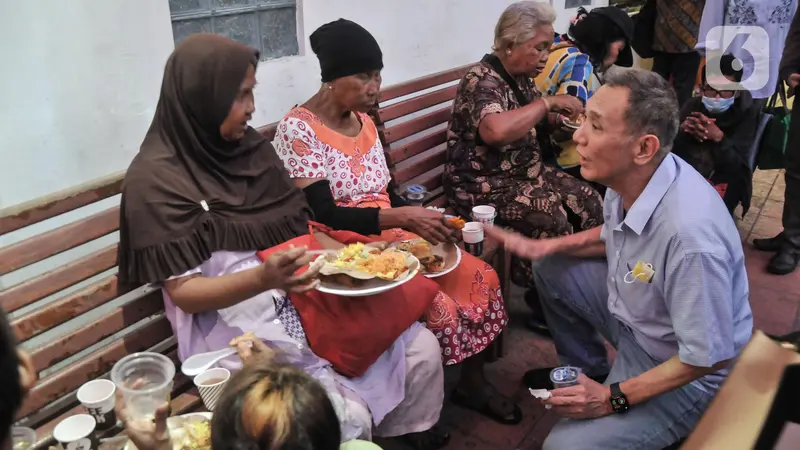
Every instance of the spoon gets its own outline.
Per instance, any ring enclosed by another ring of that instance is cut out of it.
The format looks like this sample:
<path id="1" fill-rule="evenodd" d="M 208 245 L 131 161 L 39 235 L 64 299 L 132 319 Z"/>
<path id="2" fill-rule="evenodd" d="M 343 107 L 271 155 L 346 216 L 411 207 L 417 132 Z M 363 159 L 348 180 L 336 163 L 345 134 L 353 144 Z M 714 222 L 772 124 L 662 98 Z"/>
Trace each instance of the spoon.
<path id="1" fill-rule="evenodd" d="M 237 353 L 237 349 L 234 347 L 230 347 L 215 351 L 193 355 L 185 360 L 181 367 L 182 373 L 187 376 L 192 377 L 196 376 L 208 370 L 215 364 L 221 360 Z"/>

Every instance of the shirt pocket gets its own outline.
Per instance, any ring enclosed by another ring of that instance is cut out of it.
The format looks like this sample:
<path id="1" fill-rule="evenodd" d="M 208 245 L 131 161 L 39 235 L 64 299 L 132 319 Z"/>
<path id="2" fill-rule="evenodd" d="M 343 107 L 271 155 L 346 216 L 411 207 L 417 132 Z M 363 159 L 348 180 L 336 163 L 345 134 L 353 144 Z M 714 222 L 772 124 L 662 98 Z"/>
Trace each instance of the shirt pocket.
<path id="1" fill-rule="evenodd" d="M 632 283 L 625 283 L 623 278 L 618 281 L 619 300 L 626 306 L 626 308 L 635 319 L 650 319 L 654 318 L 660 314 L 657 304 L 658 290 L 656 284 L 637 280 Z"/>

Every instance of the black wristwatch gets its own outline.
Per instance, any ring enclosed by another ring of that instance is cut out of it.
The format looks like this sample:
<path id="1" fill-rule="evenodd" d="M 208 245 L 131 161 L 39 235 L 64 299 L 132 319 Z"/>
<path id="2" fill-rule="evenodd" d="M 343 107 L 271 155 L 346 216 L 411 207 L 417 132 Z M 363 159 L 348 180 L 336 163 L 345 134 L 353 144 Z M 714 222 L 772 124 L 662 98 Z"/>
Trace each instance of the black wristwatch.
<path id="1" fill-rule="evenodd" d="M 611 394 L 610 401 L 612 408 L 614 412 L 619 414 L 627 412 L 629 408 L 629 404 L 627 398 L 620 388 L 619 383 L 612 383 L 610 386 L 610 390 Z"/>

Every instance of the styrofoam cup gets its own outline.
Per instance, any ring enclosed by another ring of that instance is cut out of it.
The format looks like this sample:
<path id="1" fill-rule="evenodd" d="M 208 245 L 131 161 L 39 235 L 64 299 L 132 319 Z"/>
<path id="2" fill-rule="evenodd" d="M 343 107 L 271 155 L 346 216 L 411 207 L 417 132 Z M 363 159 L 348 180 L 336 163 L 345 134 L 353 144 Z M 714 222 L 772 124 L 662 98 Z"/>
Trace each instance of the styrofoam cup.
<path id="1" fill-rule="evenodd" d="M 473 244 L 482 242 L 484 239 L 484 233 L 483 224 L 479 222 L 469 222 L 464 225 L 462 231 L 462 237 L 464 242 L 468 244 Z"/>
<path id="2" fill-rule="evenodd" d="M 490 225 L 494 225 L 494 220 L 496 216 L 496 211 L 494 207 L 487 205 L 481 205 L 473 207 L 472 212 L 473 219 L 477 222 Z"/>
<path id="3" fill-rule="evenodd" d="M 65 450 L 98 450 L 99 442 L 95 434 L 96 422 L 94 418 L 88 414 L 79 414 L 67 418 L 60 422 L 53 430 L 53 437 L 61 446 Z"/>
<path id="4" fill-rule="evenodd" d="M 97 379 L 84 384 L 77 392 L 77 397 L 79 401 L 95 419 L 99 430 L 106 430 L 114 427 L 116 423 L 115 406 L 115 398 L 116 386 L 112 381 L 104 379 Z"/>

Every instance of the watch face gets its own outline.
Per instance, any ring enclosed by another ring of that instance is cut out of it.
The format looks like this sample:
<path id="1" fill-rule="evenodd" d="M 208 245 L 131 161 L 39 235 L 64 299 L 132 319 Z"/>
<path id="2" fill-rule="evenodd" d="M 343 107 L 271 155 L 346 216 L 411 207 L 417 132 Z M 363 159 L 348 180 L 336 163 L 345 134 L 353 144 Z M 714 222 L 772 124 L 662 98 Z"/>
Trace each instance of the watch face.
<path id="1" fill-rule="evenodd" d="M 627 401 L 625 397 L 619 396 L 621 397 L 612 397 L 611 399 L 612 407 L 615 412 L 622 412 L 627 411 L 628 407 Z"/>

